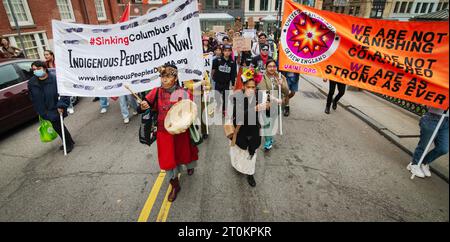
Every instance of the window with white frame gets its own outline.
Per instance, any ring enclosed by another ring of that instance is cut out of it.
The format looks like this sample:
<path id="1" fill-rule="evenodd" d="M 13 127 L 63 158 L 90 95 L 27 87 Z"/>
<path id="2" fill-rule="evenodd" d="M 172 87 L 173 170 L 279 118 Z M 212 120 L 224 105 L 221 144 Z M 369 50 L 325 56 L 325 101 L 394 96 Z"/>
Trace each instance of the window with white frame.
<path id="1" fill-rule="evenodd" d="M 24 48 L 21 44 L 20 38 L 17 35 L 9 37 L 9 42 L 10 40 L 11 45 L 16 46 L 21 49 L 26 49 L 27 56 L 28 58 L 37 59 L 44 59 L 44 51 L 49 48 L 47 37 L 45 33 L 46 32 L 38 32 L 36 33 L 26 34 L 22 34 Z"/>
<path id="2" fill-rule="evenodd" d="M 75 22 L 75 19 L 73 10 L 71 2 L 71 0 L 57 0 L 57 5 L 61 16 L 61 20 Z"/>
<path id="3" fill-rule="evenodd" d="M 103 0 L 95 0 L 95 6 L 97 14 L 98 21 L 99 20 L 107 20 L 106 12 L 105 9 Z"/>
<path id="4" fill-rule="evenodd" d="M 27 0 L 10 0 L 15 15 L 17 19 L 18 24 L 21 26 L 32 25 L 34 24 L 30 10 L 28 5 Z M 11 11 L 10 7 L 7 0 L 3 0 L 3 5 L 6 11 L 11 26 L 15 26 L 14 20 Z"/>
<path id="5" fill-rule="evenodd" d="M 268 0 L 261 0 L 260 3 L 260 11 L 268 11 L 269 7 L 269 3 Z"/>

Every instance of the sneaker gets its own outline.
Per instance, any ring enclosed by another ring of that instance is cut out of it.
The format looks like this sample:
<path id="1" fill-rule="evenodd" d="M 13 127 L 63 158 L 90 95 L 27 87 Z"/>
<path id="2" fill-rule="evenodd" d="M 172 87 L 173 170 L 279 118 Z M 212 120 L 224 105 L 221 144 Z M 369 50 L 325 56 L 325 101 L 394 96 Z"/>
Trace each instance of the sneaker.
<path id="1" fill-rule="evenodd" d="M 253 175 L 247 175 L 247 180 L 249 184 L 251 187 L 255 187 L 256 186 L 256 182 Z"/>
<path id="2" fill-rule="evenodd" d="M 333 102 L 332 106 L 333 110 L 336 110 L 337 108 L 337 103 Z"/>
<path id="3" fill-rule="evenodd" d="M 267 151 L 269 151 L 272 147 L 272 141 L 268 140 L 270 141 L 266 141 L 264 145 L 264 149 Z"/>
<path id="4" fill-rule="evenodd" d="M 125 118 L 124 121 L 125 124 L 128 124 L 129 122 L 129 118 Z"/>
<path id="5" fill-rule="evenodd" d="M 421 164 L 421 168 L 423 172 L 426 177 L 431 177 L 431 174 L 429 164 Z"/>
<path id="6" fill-rule="evenodd" d="M 73 114 L 74 112 L 74 108 L 68 108 L 67 110 L 69 114 Z"/>
<path id="7" fill-rule="evenodd" d="M 99 101 L 99 97 L 95 97 L 92 101 L 93 102 Z"/>
<path id="8" fill-rule="evenodd" d="M 132 114 L 134 116 L 138 114 L 138 112 L 137 111 L 133 111 Z"/>
<path id="9" fill-rule="evenodd" d="M 102 114 L 107 112 L 107 109 L 105 108 L 101 108 L 100 113 Z"/>
<path id="10" fill-rule="evenodd" d="M 411 173 L 418 177 L 423 178 L 425 177 L 425 175 L 421 168 L 417 165 L 413 165 L 412 163 L 409 163 L 407 167 L 407 170 L 411 171 Z"/>
<path id="11" fill-rule="evenodd" d="M 289 106 L 285 106 L 284 112 L 284 116 L 287 117 L 290 115 L 290 110 Z"/>

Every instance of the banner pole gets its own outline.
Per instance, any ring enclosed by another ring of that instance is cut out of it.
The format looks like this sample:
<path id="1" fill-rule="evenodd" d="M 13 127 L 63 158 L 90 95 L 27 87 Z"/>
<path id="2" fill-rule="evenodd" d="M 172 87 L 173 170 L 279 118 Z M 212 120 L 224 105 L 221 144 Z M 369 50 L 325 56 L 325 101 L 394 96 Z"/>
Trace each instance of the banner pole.
<path id="1" fill-rule="evenodd" d="M 203 95 L 204 99 L 204 103 L 205 121 L 206 128 L 206 132 L 209 136 L 209 129 L 208 114 L 207 97 L 208 93 L 204 90 L 204 94 Z"/>
<path id="2" fill-rule="evenodd" d="M 279 103 L 279 111 L 278 116 L 279 114 L 280 131 L 280 135 L 283 135 L 282 122 L 282 105 L 283 104 Z M 281 84 L 278 84 L 278 95 L 279 99 L 283 100 L 282 99 L 281 88 Z M 280 81 L 281 79 L 281 74 L 282 73 L 278 72 L 279 78 Z"/>
<path id="3" fill-rule="evenodd" d="M 434 140 L 436 135 L 442 124 L 445 117 L 448 113 L 448 108 L 442 115 L 432 135 L 429 140 L 427 145 L 419 161 L 418 166 L 420 167 L 431 145 Z M 411 179 L 414 179 L 415 175 L 413 174 L 412 173 Z"/>
<path id="4" fill-rule="evenodd" d="M 67 150 L 65 136 L 64 124 L 63 120 L 63 116 L 60 112 L 59 116 L 60 114 L 61 129 L 63 144 L 64 156 L 67 156 Z"/>

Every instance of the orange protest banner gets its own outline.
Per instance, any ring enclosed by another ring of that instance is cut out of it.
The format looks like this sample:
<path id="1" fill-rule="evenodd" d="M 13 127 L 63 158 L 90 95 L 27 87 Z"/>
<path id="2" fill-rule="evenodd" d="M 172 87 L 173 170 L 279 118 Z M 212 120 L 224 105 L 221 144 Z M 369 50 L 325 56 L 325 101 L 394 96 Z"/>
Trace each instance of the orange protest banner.
<path id="1" fill-rule="evenodd" d="M 437 22 L 407 22 L 367 19 L 361 18 L 319 10 L 298 4 L 289 0 L 285 1 L 279 51 L 280 70 L 318 76 L 360 88 L 418 103 L 443 109 L 447 109 L 449 105 L 449 25 L 447 21 Z"/>

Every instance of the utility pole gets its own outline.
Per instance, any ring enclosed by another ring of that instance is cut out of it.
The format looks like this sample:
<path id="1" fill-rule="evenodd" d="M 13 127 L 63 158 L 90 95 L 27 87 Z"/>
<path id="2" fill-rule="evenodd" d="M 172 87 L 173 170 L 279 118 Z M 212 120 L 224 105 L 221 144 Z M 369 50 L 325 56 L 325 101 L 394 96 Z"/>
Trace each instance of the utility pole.
<path id="1" fill-rule="evenodd" d="M 23 42 L 23 38 L 20 31 L 20 27 L 17 20 L 15 13 L 10 0 L 6 0 L 8 1 L 9 8 L 15 24 L 16 30 L 17 28 L 18 35 L 20 42 L 20 43 L 22 47 L 25 58 L 27 58 L 27 55 L 25 47 Z"/>

